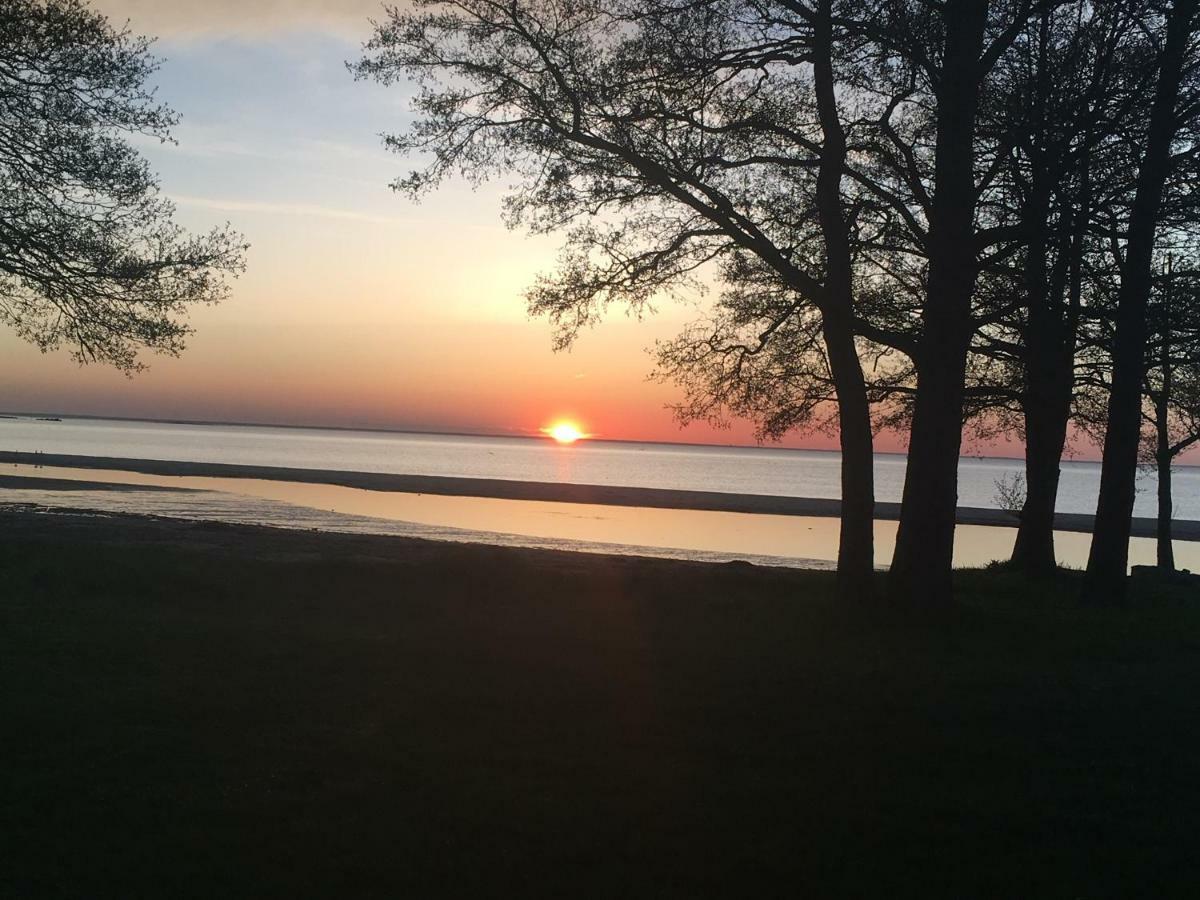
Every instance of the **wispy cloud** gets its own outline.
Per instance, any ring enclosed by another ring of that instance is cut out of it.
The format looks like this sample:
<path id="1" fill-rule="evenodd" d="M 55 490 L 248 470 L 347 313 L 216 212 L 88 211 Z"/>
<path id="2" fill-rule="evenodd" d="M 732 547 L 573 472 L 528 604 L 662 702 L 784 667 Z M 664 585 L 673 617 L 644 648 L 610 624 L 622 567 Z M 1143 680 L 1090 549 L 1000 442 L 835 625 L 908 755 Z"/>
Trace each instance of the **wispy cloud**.
<path id="1" fill-rule="evenodd" d="M 202 3 L 191 0 L 97 0 L 96 6 L 114 21 L 129 20 L 135 30 L 167 38 L 230 35 L 257 35 L 290 28 L 319 28 L 366 34 L 368 18 L 382 18 L 383 12 L 381 0 L 208 0 Z"/>
<path id="2" fill-rule="evenodd" d="M 369 165 L 389 168 L 393 177 L 401 158 L 388 153 L 371 134 L 371 143 L 360 144 L 317 138 L 290 138 L 286 143 L 275 139 L 257 139 L 245 136 L 230 136 L 230 128 L 192 126 L 185 122 L 172 131 L 175 142 L 168 152 L 195 157 L 232 157 L 324 166 L 335 163 Z M 149 151 L 159 150 L 163 143 L 156 138 L 133 133 L 126 138 L 135 145 Z"/>
<path id="3" fill-rule="evenodd" d="M 271 202 L 199 197 L 187 195 L 171 194 L 170 199 L 178 205 L 229 212 L 252 213 L 281 216 L 308 217 L 355 221 L 377 224 L 407 226 L 416 224 L 412 219 L 379 215 L 354 210 L 311 204 Z"/>

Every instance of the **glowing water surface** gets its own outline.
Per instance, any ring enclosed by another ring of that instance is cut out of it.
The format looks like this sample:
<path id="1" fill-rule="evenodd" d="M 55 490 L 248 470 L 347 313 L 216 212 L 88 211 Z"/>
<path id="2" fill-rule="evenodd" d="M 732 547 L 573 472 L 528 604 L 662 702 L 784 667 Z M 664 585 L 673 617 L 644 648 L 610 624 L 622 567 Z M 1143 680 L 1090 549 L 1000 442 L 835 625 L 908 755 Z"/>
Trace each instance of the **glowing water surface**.
<path id="1" fill-rule="evenodd" d="M 36 504 L 51 507 L 154 514 L 180 518 L 359 533 L 393 534 L 433 539 L 711 560 L 749 559 L 760 563 L 829 568 L 837 553 L 838 525 L 837 519 L 430 495 L 365 490 L 340 486 L 246 479 L 161 476 L 127 472 L 5 466 L 1 472 L 25 477 L 176 489 L 166 491 L 21 489 L 0 491 L 0 502 Z M 954 563 L 969 567 L 1008 557 L 1016 532 L 1011 528 L 958 526 Z M 1062 563 L 1079 567 L 1086 563 L 1090 535 L 1059 532 L 1055 538 Z M 876 564 L 886 565 L 894 548 L 896 522 L 876 522 Z M 1179 566 L 1200 570 L 1200 543 L 1176 542 L 1176 555 Z M 1151 539 L 1136 538 L 1131 541 L 1131 564 L 1153 564 L 1156 549 Z"/>
<path id="2" fill-rule="evenodd" d="M 594 438 L 563 446 L 547 438 L 489 437 L 364 432 L 256 426 L 199 425 L 71 419 L 43 421 L 28 418 L 0 419 L 0 450 L 119 458 L 203 462 L 339 471 L 478 478 L 835 499 L 840 497 L 840 455 L 834 452 L 794 450 L 772 447 L 717 447 L 611 442 Z M 966 507 L 996 507 L 997 481 L 1022 473 L 1023 462 L 1012 459 L 966 459 L 959 460 L 958 505 Z M 1096 509 L 1100 469 L 1096 463 L 1064 460 L 1057 506 L 1058 512 L 1092 514 Z M 906 460 L 898 454 L 878 454 L 875 458 L 875 498 L 896 503 L 902 497 Z M 1180 466 L 1175 472 L 1175 516 L 1179 519 L 1200 519 L 1200 466 Z M 1140 477 L 1135 516 L 1156 516 L 1155 484 L 1152 474 Z"/>

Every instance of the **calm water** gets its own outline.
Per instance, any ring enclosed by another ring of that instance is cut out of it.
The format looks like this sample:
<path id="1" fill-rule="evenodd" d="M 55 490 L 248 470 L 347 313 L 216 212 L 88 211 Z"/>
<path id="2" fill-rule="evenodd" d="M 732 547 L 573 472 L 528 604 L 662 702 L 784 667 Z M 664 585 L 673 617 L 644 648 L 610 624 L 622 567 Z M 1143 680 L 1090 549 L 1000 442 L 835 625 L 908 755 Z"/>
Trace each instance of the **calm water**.
<path id="1" fill-rule="evenodd" d="M 14 466 L 4 471 L 32 478 L 115 484 L 128 488 L 64 490 L 27 488 L 0 490 L 0 502 L 31 504 L 48 508 L 124 512 L 303 529 L 409 536 L 436 540 L 481 542 L 501 545 L 658 556 L 707 561 L 748 560 L 756 563 L 831 569 L 839 546 L 837 519 L 430 495 L 365 490 L 333 485 L 73 469 Z M 1016 531 L 1010 528 L 961 526 L 956 530 L 955 563 L 960 566 L 980 566 L 1009 554 Z M 1061 563 L 1082 568 L 1087 558 L 1089 535 L 1059 532 L 1055 543 Z M 886 566 L 893 552 L 896 530 L 895 522 L 875 523 L 876 564 Z M 1156 554 L 1153 540 L 1134 538 L 1130 548 L 1132 564 L 1152 564 Z M 1182 567 L 1200 569 L 1200 543 L 1178 542 L 1176 558 Z"/>
<path id="2" fill-rule="evenodd" d="M 820 498 L 839 498 L 839 456 L 833 452 L 754 448 L 725 448 L 590 441 L 563 448 L 544 439 L 467 437 L 280 428 L 116 422 L 81 419 L 53 422 L 0 418 L 0 450 L 357 471 L 694 490 Z M 994 508 L 997 480 L 1021 471 L 1020 461 L 964 458 L 960 466 L 959 505 Z M 1060 512 L 1094 513 L 1100 470 L 1094 462 L 1064 462 L 1058 508 Z M 1180 467 L 1175 474 L 1176 518 L 1200 520 L 1200 467 Z M 878 500 L 897 501 L 901 498 L 905 460 L 901 455 L 877 455 L 875 466 Z M 1142 476 L 1135 515 L 1155 516 L 1154 477 Z"/>
<path id="3" fill-rule="evenodd" d="M 741 559 L 770 564 L 830 567 L 837 554 L 837 519 L 421 495 L 265 480 L 161 476 L 125 472 L 16 466 L 2 471 L 34 478 L 90 482 L 125 487 L 64 490 L 55 485 L 0 490 L 0 503 L 31 504 L 47 508 L 152 514 L 179 518 L 595 552 L 632 553 L 711 561 Z M 231 426 L 191 426 L 75 420 L 56 422 L 0 418 L 0 449 L 94 456 L 277 466 L 296 468 L 452 476 L 834 498 L 838 496 L 838 455 L 827 452 L 592 442 L 565 447 L 540 439 L 435 436 Z M 955 563 L 974 567 L 1009 555 L 1016 531 L 1007 528 L 960 526 L 956 534 Z M 1020 470 L 1013 460 L 967 459 L 962 462 L 960 496 L 964 506 L 994 506 L 995 480 Z M 1099 467 L 1090 463 L 1067 463 L 1060 511 L 1092 512 Z M 880 500 L 900 499 L 904 458 L 882 454 L 875 460 Z M 1180 518 L 1200 518 L 1200 469 L 1180 469 L 1176 493 L 1181 502 Z M 1056 539 L 1060 561 L 1068 565 L 1085 564 L 1090 536 L 1061 532 Z M 876 523 L 876 563 L 886 566 L 894 545 L 896 523 Z M 1181 566 L 1200 568 L 1200 543 L 1176 543 Z M 1133 539 L 1131 563 L 1154 562 L 1154 541 Z M 1140 497 L 1139 515 L 1152 514 L 1152 493 Z"/>

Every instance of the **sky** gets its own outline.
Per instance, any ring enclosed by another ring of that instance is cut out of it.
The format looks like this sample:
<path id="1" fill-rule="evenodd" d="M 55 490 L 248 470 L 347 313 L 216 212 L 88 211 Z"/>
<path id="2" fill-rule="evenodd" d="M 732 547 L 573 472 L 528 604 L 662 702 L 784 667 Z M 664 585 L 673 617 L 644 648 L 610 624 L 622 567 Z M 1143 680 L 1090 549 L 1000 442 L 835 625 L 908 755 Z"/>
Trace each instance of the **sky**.
<path id="1" fill-rule="evenodd" d="M 553 352 L 549 322 L 527 316 L 522 292 L 554 264 L 558 241 L 507 230 L 499 220 L 504 183 L 473 190 L 453 181 L 417 205 L 387 187 L 413 164 L 382 149 L 381 132 L 402 130 L 409 119 L 407 90 L 353 81 L 344 62 L 355 59 L 380 8 L 373 0 L 207 0 L 96 0 L 111 19 L 158 38 L 160 96 L 181 115 L 176 145 L 140 144 L 178 208 L 179 223 L 201 231 L 228 221 L 251 242 L 246 270 L 223 305 L 198 309 L 190 318 L 196 330 L 182 358 L 146 357 L 151 369 L 130 378 L 102 366 L 79 367 L 64 350 L 45 355 L 6 332 L 0 333 L 0 410 L 48 413 L 533 435 L 556 419 L 571 418 L 597 438 L 752 444 L 752 427 L 743 422 L 724 431 L 697 424 L 682 431 L 667 408 L 678 389 L 647 380 L 653 364 L 648 349 L 702 314 L 700 305 L 671 303 L 641 322 L 615 309 L 603 324 L 583 334 L 569 352 Z M 834 440 L 824 435 L 792 435 L 785 446 L 830 448 Z M 884 435 L 878 449 L 902 449 L 899 437 Z M 1020 448 L 1003 445 L 988 449 L 1013 456 Z"/>

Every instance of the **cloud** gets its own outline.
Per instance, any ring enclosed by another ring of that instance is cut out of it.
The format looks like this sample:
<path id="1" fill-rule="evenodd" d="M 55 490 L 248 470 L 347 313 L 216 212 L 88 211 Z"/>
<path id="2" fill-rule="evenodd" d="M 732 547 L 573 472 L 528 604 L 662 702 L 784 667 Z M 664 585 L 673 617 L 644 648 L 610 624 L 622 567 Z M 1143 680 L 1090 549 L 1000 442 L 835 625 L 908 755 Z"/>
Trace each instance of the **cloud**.
<path id="1" fill-rule="evenodd" d="M 382 0 L 205 0 L 94 0 L 94 5 L 116 23 L 129 20 L 134 31 L 167 38 L 238 36 L 257 36 L 286 29 L 312 29 L 333 31 L 349 36 L 360 35 L 365 39 L 369 30 L 368 19 L 383 17 Z"/>
<path id="2" fill-rule="evenodd" d="M 386 177 L 363 182 L 385 186 L 394 176 L 399 157 L 389 154 L 371 134 L 369 143 L 357 144 L 323 138 L 289 138 L 290 143 L 272 142 L 271 137 L 232 135 L 228 126 L 197 126 L 184 122 L 173 130 L 174 144 L 169 146 L 169 153 L 195 157 L 231 157 L 325 166 L 338 163 L 384 167 Z M 164 143 L 155 137 L 135 133 L 126 137 L 131 144 L 151 153 L 161 150 Z"/>
<path id="3" fill-rule="evenodd" d="M 169 198 L 177 205 L 231 212 L 256 213 L 297 217 L 310 217 L 356 221 L 379 224 L 408 226 L 416 223 L 409 219 L 372 214 L 354 210 L 323 206 L 314 204 L 282 203 L 199 197 L 189 195 L 169 194 Z"/>

